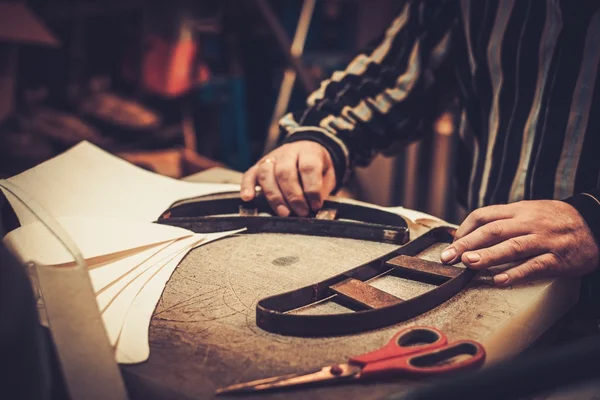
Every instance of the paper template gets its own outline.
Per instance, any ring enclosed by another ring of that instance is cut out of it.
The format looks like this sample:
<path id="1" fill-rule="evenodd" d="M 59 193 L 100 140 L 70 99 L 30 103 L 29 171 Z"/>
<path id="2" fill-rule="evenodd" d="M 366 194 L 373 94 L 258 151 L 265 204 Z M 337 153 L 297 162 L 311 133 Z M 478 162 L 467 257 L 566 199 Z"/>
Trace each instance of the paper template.
<path id="1" fill-rule="evenodd" d="M 415 210 L 409 209 L 402 207 L 384 207 L 383 209 L 400 215 L 411 220 L 413 222 L 419 219 L 428 219 L 437 221 L 442 222 L 446 222 L 439 218 L 426 213 Z M 450 225 L 449 223 L 446 224 Z"/>
<path id="2" fill-rule="evenodd" d="M 150 245 L 174 240 L 192 235 L 192 232 L 185 229 L 159 224 L 109 218 L 89 217 L 63 217 L 57 218 L 57 222 L 62 226 L 79 249 L 86 260 L 117 253 Z M 3 241 L 8 248 L 12 250 L 21 262 L 34 261 L 43 265 L 60 265 L 74 262 L 73 257 L 47 228 L 40 222 L 34 222 L 11 231 L 4 237 Z"/>
<path id="3" fill-rule="evenodd" d="M 145 361 L 149 356 L 149 326 L 151 318 L 157 303 L 160 299 L 166 283 L 187 252 L 181 251 L 171 259 L 149 280 L 145 282 L 145 285 L 135 298 L 127 311 L 117 340 L 113 343 L 114 331 L 112 338 L 109 327 L 110 323 L 106 324 L 108 334 L 111 340 L 111 344 L 116 345 L 115 354 L 117 363 L 136 363 Z M 138 299 L 149 301 L 156 299 L 156 301 L 143 304 Z"/>
<path id="4" fill-rule="evenodd" d="M 165 266 L 171 261 L 181 255 L 181 259 L 185 255 L 190 248 L 180 250 L 174 254 L 169 255 L 163 262 L 157 263 L 147 269 L 134 280 L 127 285 L 109 305 L 102 313 L 102 315 L 109 340 L 112 346 L 115 346 L 124 323 L 130 307 L 138 293 L 141 291 L 145 284 Z"/>
<path id="5" fill-rule="evenodd" d="M 97 293 L 117 281 L 130 272 L 173 243 L 174 241 L 169 242 L 156 245 L 144 250 L 120 259 L 101 264 L 97 266 L 89 266 L 89 274 L 94 292 Z"/>
<path id="6" fill-rule="evenodd" d="M 153 223 L 176 201 L 200 196 L 239 190 L 239 184 L 214 184 L 185 182 L 155 174 L 133 165 L 87 142 L 82 142 L 66 152 L 8 180 L 48 212 L 67 233 L 85 259 L 98 306 L 111 344 L 115 347 L 115 356 L 134 362 L 144 361 L 148 356 L 148 327 L 155 307 L 169 278 L 179 263 L 191 249 L 213 240 L 233 234 L 239 231 L 210 234 L 196 234 L 185 229 Z M 22 262 L 34 261 L 40 264 L 57 267 L 74 263 L 73 257 L 27 207 L 14 195 L 4 188 L 0 188 L 9 201 L 22 226 L 4 236 L 3 240 Z"/>
<path id="7" fill-rule="evenodd" d="M 153 258 L 162 258 L 159 262 L 154 263 L 148 268 L 144 268 L 144 271 L 124 287 L 102 312 L 102 317 L 104 320 L 110 343 L 114 346 L 116 343 L 131 306 L 138 294 L 143 288 L 162 268 L 171 263 L 175 263 L 175 268 L 189 251 L 194 248 L 204 244 L 206 235 L 198 234 L 192 237 L 183 239 L 159 253 Z M 100 296 L 97 297 L 100 305 Z M 166 257 L 161 253 L 167 253 Z M 140 340 L 140 336 L 137 336 L 137 340 Z"/>
<path id="8" fill-rule="evenodd" d="M 134 268 L 117 281 L 100 291 L 97 295 L 97 300 L 100 311 L 103 312 L 110 304 L 129 284 L 140 276 L 148 269 L 157 265 L 163 265 L 173 256 L 182 250 L 190 248 L 191 244 L 195 243 L 202 238 L 202 235 L 195 235 L 190 237 L 181 239 L 173 243 L 160 252 L 151 257 L 136 268 Z"/>
<path id="9" fill-rule="evenodd" d="M 115 345 L 130 307 L 137 295 L 151 278 L 175 257 L 181 254 L 183 256 L 194 247 L 202 243 L 204 235 L 194 235 L 193 237 L 182 239 L 168 247 L 134 270 L 128 276 L 123 278 L 124 285 L 119 281 L 97 296 L 97 300 L 111 345 Z M 130 275 L 136 275 L 130 280 Z"/>
<path id="10" fill-rule="evenodd" d="M 45 208 L 55 218 L 66 216 L 89 216 L 151 222 L 156 220 L 170 205 L 179 200 L 209 194 L 239 190 L 239 184 L 209 184 L 185 182 L 159 175 L 133 165 L 89 143 L 84 141 L 60 155 L 45 162 L 8 180 L 26 192 Z M 10 193 L 2 189 L 18 217 L 22 225 L 36 222 L 36 218 Z"/>
<path id="11" fill-rule="evenodd" d="M 128 312 L 117 343 L 116 352 L 116 360 L 120 363 L 137 363 L 142 362 L 148 359 L 150 353 L 149 340 L 149 327 L 152 315 L 162 295 L 164 289 L 171 276 L 187 252 L 178 254 L 161 269 L 143 288 L 136 297 Z M 208 234 L 204 234 L 204 240 L 201 245 L 238 233 L 245 229 L 233 231 Z"/>

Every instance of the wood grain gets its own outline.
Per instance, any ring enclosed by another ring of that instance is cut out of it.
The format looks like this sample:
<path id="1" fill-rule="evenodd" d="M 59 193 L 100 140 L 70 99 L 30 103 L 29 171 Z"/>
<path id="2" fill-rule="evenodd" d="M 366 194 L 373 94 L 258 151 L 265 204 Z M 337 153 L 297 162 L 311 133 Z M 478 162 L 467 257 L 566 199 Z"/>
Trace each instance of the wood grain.
<path id="1" fill-rule="evenodd" d="M 154 314 L 150 329 L 151 357 L 145 364 L 121 367 L 129 387 L 133 394 L 142 393 L 143 398 L 191 398 L 200 399 L 211 398 L 218 387 L 271 376 L 312 370 L 325 365 L 343 362 L 349 357 L 367 352 L 384 345 L 399 328 L 415 324 L 433 326 L 445 332 L 450 340 L 469 339 L 480 341 L 486 347 L 488 363 L 515 356 L 526 348 L 574 304 L 578 295 L 576 280 L 551 280 L 504 289 L 473 285 L 444 304 L 412 320 L 385 329 L 343 337 L 317 338 L 296 338 L 267 333 L 255 325 L 255 305 L 261 298 L 314 283 L 359 265 L 394 249 L 394 245 L 343 239 L 274 234 L 257 234 L 228 238 L 197 249 L 188 255 L 174 273 Z M 324 387 L 270 394 L 252 398 L 283 399 L 343 399 L 347 398 L 378 399 L 390 393 L 409 388 L 411 383 L 404 380 L 393 382 Z M 429 290 L 431 285 L 391 276 L 387 276 L 368 282 L 372 286 L 405 300 Z M 322 314 L 352 311 L 332 302 L 306 308 L 300 312 Z M 441 244 L 431 248 L 418 256 L 426 260 L 437 261 L 445 245 Z"/>

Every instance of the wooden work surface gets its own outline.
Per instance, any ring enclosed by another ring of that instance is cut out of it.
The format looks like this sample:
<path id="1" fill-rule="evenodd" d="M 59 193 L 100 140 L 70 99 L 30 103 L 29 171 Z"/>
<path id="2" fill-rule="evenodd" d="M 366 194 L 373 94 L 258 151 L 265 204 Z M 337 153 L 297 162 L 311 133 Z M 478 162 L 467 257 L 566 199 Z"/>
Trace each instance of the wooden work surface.
<path id="1" fill-rule="evenodd" d="M 355 240 L 275 234 L 258 234 L 226 238 L 194 250 L 184 259 L 171 278 L 153 317 L 150 331 L 151 353 L 147 363 L 121 367 L 133 396 L 142 392 L 144 398 L 212 398 L 215 389 L 230 384 L 277 375 L 307 371 L 327 365 L 346 361 L 348 357 L 372 350 L 385 344 L 400 327 L 415 324 L 433 326 L 445 331 L 450 340 L 467 339 L 479 340 L 485 347 L 490 362 L 516 355 L 527 347 L 572 306 L 577 298 L 577 282 L 564 280 L 544 282 L 506 289 L 472 286 L 441 306 L 408 322 L 372 332 L 343 337 L 319 338 L 295 338 L 272 334 L 259 329 L 255 323 L 255 305 L 261 298 L 318 282 L 393 250 L 396 246 Z M 290 399 L 339 399 L 346 398 L 379 399 L 391 393 L 409 388 L 407 380 L 394 383 L 354 384 L 263 394 L 257 398 Z M 415 296 L 429 289 L 429 285 L 395 278 L 381 278 L 374 286 L 405 299 Z M 423 258 L 437 260 L 443 246 L 434 246 L 422 254 Z M 325 305 L 310 312 L 337 313 L 339 306 Z"/>

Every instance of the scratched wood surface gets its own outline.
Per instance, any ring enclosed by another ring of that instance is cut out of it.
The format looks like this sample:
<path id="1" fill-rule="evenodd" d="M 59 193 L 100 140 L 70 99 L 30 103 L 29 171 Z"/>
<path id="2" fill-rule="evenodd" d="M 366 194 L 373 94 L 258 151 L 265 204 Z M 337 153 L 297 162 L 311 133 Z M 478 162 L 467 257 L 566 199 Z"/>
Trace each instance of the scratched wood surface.
<path id="1" fill-rule="evenodd" d="M 272 334 L 259 329 L 255 323 L 255 305 L 261 298 L 314 283 L 361 264 L 397 248 L 391 245 L 343 239 L 273 234 L 258 234 L 232 237 L 200 247 L 189 254 L 173 274 L 154 313 L 150 330 L 151 356 L 145 364 L 122 367 L 127 383 L 134 393 L 144 393 L 143 398 L 212 398 L 215 389 L 230 384 L 277 375 L 308 371 L 330 364 L 344 362 L 347 358 L 383 346 L 400 327 L 416 324 L 434 326 L 446 332 L 450 340 L 471 339 L 483 342 L 490 362 L 515 355 L 527 347 L 547 328 L 569 309 L 577 297 L 576 284 L 569 281 L 549 281 L 507 289 L 472 286 L 441 306 L 406 323 L 371 332 L 342 337 L 320 338 L 295 338 Z M 347 398 L 378 399 L 394 392 L 406 390 L 415 383 L 400 380 L 395 382 L 359 384 L 314 388 L 261 395 L 257 398 L 280 399 L 338 399 Z M 384 277 L 375 282 L 373 286 L 405 299 L 413 297 L 429 289 L 429 285 L 393 277 Z M 303 312 L 320 313 L 351 312 L 338 305 L 326 304 Z M 437 245 L 420 254 L 422 258 L 437 261 L 443 245 Z"/>

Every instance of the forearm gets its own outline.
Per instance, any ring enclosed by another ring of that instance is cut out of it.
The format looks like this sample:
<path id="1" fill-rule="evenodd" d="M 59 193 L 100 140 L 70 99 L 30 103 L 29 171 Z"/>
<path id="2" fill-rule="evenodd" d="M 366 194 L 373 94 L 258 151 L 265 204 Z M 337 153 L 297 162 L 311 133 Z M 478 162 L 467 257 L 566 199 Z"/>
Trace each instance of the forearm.
<path id="1" fill-rule="evenodd" d="M 355 58 L 344 71 L 337 71 L 308 98 L 307 109 L 285 115 L 280 122 L 284 143 L 302 140 L 317 141 L 328 149 L 334 163 L 338 185 L 342 183 L 351 167 L 367 165 L 376 153 L 390 147 L 394 142 L 410 140 L 419 132 L 428 85 L 425 76 L 432 77 L 431 72 L 437 63 L 445 57 L 450 47 L 451 32 L 454 24 L 454 2 L 422 3 L 418 1 L 410 1 L 381 38 Z"/>

